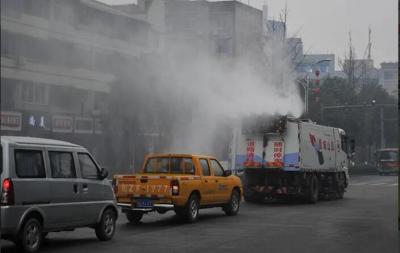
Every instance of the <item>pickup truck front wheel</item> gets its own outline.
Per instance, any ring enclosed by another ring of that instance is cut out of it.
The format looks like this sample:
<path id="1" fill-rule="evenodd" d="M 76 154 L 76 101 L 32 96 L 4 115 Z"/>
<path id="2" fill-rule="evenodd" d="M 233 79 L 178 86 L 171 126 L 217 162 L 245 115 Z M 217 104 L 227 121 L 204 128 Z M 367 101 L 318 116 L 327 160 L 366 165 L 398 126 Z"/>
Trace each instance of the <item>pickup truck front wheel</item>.
<path id="1" fill-rule="evenodd" d="M 191 223 L 195 222 L 198 218 L 199 212 L 199 199 L 197 195 L 196 194 L 192 194 L 189 199 L 185 207 L 176 207 L 175 210 L 176 214 L 185 221 Z"/>
<path id="2" fill-rule="evenodd" d="M 143 212 L 133 211 L 127 211 L 126 214 L 126 216 L 129 222 L 133 224 L 139 223 L 143 216 Z"/>
<path id="3" fill-rule="evenodd" d="M 233 189 L 230 200 L 223 208 L 223 209 L 228 216 L 233 216 L 237 214 L 239 210 L 240 206 L 240 195 L 238 191 Z"/>

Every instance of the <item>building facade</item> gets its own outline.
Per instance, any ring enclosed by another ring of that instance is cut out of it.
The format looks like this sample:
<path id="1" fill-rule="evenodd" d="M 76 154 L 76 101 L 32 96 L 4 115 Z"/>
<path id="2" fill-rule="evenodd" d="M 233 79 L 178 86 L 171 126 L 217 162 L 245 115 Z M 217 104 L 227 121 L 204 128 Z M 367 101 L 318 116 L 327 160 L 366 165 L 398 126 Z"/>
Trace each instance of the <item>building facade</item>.
<path id="1" fill-rule="evenodd" d="M 150 36 L 148 23 L 133 15 L 92 0 L 69 1 L 51 0 L 1 0 L 1 135 L 22 135 L 66 140 L 85 146 L 102 164 L 110 168 L 116 167 L 115 158 L 110 155 L 112 147 L 109 142 L 111 132 L 106 127 L 112 119 L 109 114 L 110 96 L 114 87 L 121 82 L 116 66 L 120 60 L 138 61 L 142 55 L 151 49 L 147 40 Z"/>
<path id="2" fill-rule="evenodd" d="M 379 70 L 379 84 L 392 96 L 397 97 L 398 95 L 398 62 L 383 62 L 382 64 L 381 62 L 381 67 Z"/>

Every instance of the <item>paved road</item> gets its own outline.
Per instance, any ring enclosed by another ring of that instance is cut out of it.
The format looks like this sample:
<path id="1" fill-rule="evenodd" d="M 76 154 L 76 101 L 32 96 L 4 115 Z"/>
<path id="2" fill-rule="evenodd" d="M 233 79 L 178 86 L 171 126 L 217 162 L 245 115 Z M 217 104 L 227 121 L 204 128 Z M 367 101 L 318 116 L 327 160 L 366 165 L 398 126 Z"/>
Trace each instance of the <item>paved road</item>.
<path id="1" fill-rule="evenodd" d="M 235 217 L 226 217 L 219 208 L 202 210 L 199 222 L 192 224 L 184 224 L 177 220 L 172 212 L 163 215 L 153 214 L 145 216 L 142 224 L 134 226 L 127 223 L 124 215 L 119 219 L 117 232 L 113 240 L 109 242 L 98 242 L 93 231 L 89 229 L 79 229 L 73 232 L 50 233 L 41 252 L 72 252 L 76 253 L 103 252 L 141 252 L 161 252 L 165 253 L 172 252 L 274 252 L 306 253 L 321 252 L 367 252 L 399 252 L 399 235 L 397 223 L 397 204 L 398 180 L 396 176 L 354 176 L 343 200 L 327 201 L 320 202 L 316 205 L 310 205 L 302 203 L 279 203 L 251 204 L 243 203 L 239 215 Z M 16 252 L 14 245 L 2 240 L 2 252 Z"/>

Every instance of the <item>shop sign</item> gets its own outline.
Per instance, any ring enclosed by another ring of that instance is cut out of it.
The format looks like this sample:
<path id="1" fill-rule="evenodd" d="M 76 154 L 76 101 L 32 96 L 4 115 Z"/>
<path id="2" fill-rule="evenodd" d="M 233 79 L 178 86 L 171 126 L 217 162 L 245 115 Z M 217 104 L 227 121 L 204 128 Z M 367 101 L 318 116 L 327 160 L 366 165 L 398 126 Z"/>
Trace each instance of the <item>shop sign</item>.
<path id="1" fill-rule="evenodd" d="M 53 132 L 68 133 L 72 133 L 73 127 L 73 118 L 68 116 L 55 115 L 57 116 L 53 116 L 52 123 L 53 128 Z"/>
<path id="2" fill-rule="evenodd" d="M 4 131 L 8 131 L 6 130 L 13 131 L 21 131 L 22 119 L 22 114 L 18 112 L 11 112 L 1 111 L 1 130 Z"/>
<path id="3" fill-rule="evenodd" d="M 74 132 L 77 133 L 88 134 L 92 134 L 93 132 L 93 119 L 91 118 L 75 117 L 75 128 Z"/>

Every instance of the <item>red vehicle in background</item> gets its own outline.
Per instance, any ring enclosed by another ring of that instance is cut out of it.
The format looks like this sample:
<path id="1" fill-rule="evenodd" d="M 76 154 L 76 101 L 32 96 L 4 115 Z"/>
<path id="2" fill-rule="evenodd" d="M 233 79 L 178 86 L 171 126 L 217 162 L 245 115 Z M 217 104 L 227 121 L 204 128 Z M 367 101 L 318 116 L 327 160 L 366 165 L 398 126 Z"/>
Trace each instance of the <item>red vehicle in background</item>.
<path id="1" fill-rule="evenodd" d="M 399 174 L 400 161 L 399 160 L 399 149 L 395 148 L 387 148 L 383 149 L 380 149 L 375 152 L 376 163 L 376 167 L 379 174 L 379 175 L 392 174 L 392 173 Z"/>

